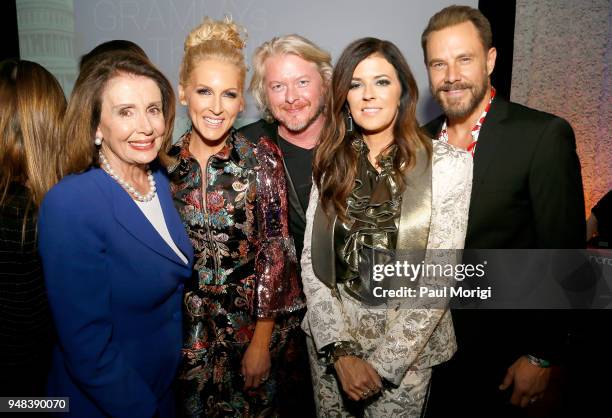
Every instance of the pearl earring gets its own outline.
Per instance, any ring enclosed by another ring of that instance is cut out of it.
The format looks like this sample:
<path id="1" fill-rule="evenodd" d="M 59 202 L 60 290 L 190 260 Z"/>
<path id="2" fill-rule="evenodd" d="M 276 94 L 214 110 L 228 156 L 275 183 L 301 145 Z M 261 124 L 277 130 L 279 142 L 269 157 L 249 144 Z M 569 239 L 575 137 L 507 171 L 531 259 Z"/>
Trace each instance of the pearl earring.
<path id="1" fill-rule="evenodd" d="M 102 143 L 102 138 L 96 136 L 94 140 L 94 143 L 96 146 L 100 146 Z"/>

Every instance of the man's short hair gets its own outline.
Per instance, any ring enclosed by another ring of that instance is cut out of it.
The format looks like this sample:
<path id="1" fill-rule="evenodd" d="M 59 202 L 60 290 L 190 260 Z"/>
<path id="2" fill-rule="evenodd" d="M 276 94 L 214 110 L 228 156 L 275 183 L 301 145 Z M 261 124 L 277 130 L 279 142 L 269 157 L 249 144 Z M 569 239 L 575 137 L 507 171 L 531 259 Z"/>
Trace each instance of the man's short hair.
<path id="1" fill-rule="evenodd" d="M 84 66 L 100 58 L 100 55 L 108 52 L 127 51 L 132 52 L 141 56 L 144 58 L 148 59 L 148 57 L 144 50 L 137 44 L 131 41 L 118 39 L 105 42 L 98 45 L 89 52 L 81 57 L 79 64 L 79 70 L 82 70 Z"/>
<path id="2" fill-rule="evenodd" d="M 324 85 L 328 85 L 331 79 L 332 74 L 331 55 L 304 37 L 294 34 L 278 37 L 276 37 L 271 40 L 264 43 L 255 50 L 253 58 L 253 75 L 248 89 L 255 101 L 264 118 L 271 123 L 274 119 L 269 108 L 264 82 L 265 76 L 265 61 L 269 58 L 276 55 L 292 54 L 297 56 L 316 65 L 323 81 Z"/>
<path id="3" fill-rule="evenodd" d="M 452 5 L 443 9 L 431 17 L 426 28 L 423 32 L 421 38 L 421 42 L 425 61 L 427 61 L 427 54 L 426 49 L 428 38 L 431 32 L 437 31 L 466 22 L 471 22 L 475 27 L 479 35 L 482 44 L 486 53 L 492 46 L 492 33 L 490 24 L 487 18 L 477 9 L 467 6 Z"/>

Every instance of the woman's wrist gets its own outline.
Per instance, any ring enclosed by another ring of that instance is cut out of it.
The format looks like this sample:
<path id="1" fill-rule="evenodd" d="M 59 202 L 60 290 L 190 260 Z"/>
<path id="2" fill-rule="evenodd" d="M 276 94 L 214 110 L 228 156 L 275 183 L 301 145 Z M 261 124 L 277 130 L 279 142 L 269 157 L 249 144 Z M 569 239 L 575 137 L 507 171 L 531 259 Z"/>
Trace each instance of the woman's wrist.
<path id="1" fill-rule="evenodd" d="M 269 349 L 269 340 L 267 341 L 263 339 L 252 339 L 250 343 L 249 342 L 249 347 L 251 347 L 260 350 L 264 350 L 268 351 Z"/>
<path id="2" fill-rule="evenodd" d="M 341 341 L 330 344 L 324 348 L 326 356 L 326 364 L 333 365 L 336 361 L 342 357 L 349 356 L 361 357 L 361 346 L 357 342 L 349 341 Z"/>

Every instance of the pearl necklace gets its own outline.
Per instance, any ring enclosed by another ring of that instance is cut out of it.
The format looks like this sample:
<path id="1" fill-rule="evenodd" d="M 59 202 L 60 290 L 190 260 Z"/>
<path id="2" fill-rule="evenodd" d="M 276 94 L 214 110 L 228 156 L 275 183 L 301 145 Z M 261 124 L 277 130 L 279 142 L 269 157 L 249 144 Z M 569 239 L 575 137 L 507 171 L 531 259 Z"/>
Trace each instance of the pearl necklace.
<path id="1" fill-rule="evenodd" d="M 147 177 L 150 187 L 149 192 L 144 196 L 137 191 L 133 186 L 121 178 L 115 173 L 110 164 L 100 149 L 99 154 L 99 159 L 102 167 L 105 172 L 118 183 L 130 194 L 137 200 L 141 202 L 148 202 L 152 200 L 156 194 L 156 184 L 153 176 L 151 170 L 147 168 Z"/>

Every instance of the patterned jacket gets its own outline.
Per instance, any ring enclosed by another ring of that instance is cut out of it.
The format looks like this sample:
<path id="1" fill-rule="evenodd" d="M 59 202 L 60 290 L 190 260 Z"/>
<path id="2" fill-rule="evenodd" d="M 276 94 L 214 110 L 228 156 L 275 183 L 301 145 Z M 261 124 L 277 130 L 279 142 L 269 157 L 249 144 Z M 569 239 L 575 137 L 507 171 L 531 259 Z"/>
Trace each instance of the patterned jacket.
<path id="1" fill-rule="evenodd" d="M 272 318 L 280 314 L 298 310 L 304 306 L 297 280 L 296 259 L 294 247 L 288 232 L 286 189 L 283 169 L 278 148 L 270 140 L 263 140 L 256 144 L 251 143 L 244 137 L 233 130 L 224 148 L 209 159 L 207 166 L 203 171 L 189 151 L 190 132 L 185 133 L 169 153 L 178 160 L 171 170 L 172 190 L 176 204 L 194 248 L 197 278 L 190 287 L 186 287 L 187 312 L 198 316 L 196 311 L 203 309 L 200 298 L 189 298 L 191 293 L 225 294 L 236 301 L 246 301 L 254 318 Z M 202 186 L 202 172 L 205 176 L 205 195 Z"/>

